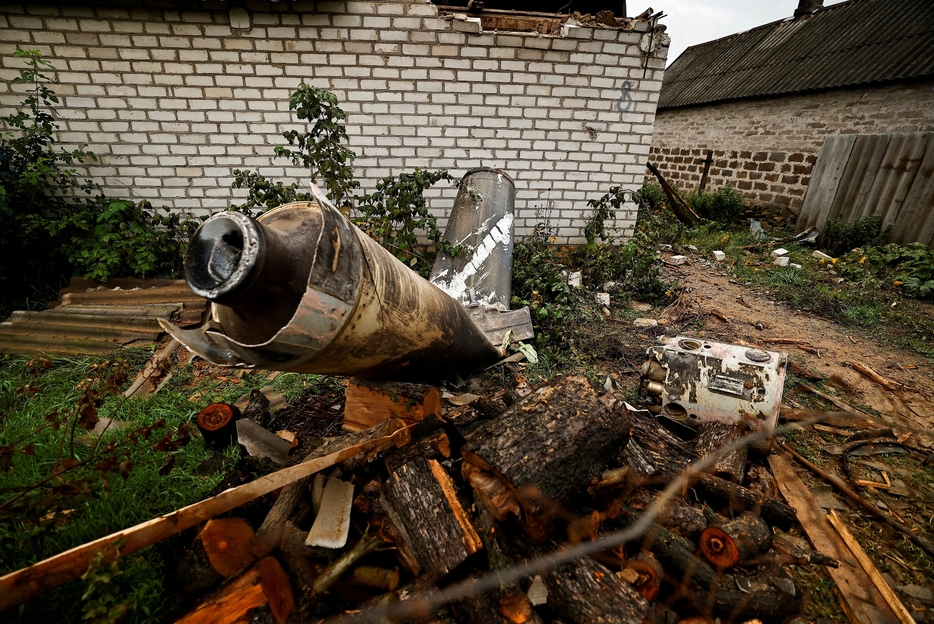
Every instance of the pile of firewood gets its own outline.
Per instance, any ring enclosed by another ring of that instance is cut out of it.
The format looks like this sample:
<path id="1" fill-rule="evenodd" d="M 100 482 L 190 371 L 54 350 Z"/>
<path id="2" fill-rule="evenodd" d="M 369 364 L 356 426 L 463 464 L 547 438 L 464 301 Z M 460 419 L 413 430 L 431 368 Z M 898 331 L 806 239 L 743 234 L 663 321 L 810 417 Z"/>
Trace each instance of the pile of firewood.
<path id="1" fill-rule="evenodd" d="M 694 440 L 682 440 L 661 427 L 650 413 L 627 408 L 614 394 L 596 390 L 582 377 L 566 377 L 523 398 L 502 391 L 439 415 L 427 413 L 414 426 L 394 417 L 362 431 L 322 440 L 308 460 L 367 443 L 364 450 L 330 469 L 287 485 L 253 524 L 238 510 L 200 526 L 192 544 L 183 550 L 175 577 L 185 604 L 181 622 L 314 621 L 383 611 L 374 621 L 521 622 L 676 622 L 691 618 L 720 618 L 722 622 L 780 621 L 799 610 L 801 597 L 786 569 L 790 565 L 835 563 L 814 552 L 798 549 L 781 533 L 796 524 L 795 511 L 780 501 L 769 471 L 743 450 L 720 454 L 719 448 L 745 434 L 743 427 L 713 423 L 702 425 Z M 626 529 L 650 509 L 662 490 L 691 463 L 707 454 L 719 454 L 708 472 L 694 476 L 673 502 L 664 506 L 655 523 L 632 539 L 565 561 L 560 552 Z M 547 557 L 556 563 L 546 570 L 437 606 L 424 601 L 457 583 Z"/>

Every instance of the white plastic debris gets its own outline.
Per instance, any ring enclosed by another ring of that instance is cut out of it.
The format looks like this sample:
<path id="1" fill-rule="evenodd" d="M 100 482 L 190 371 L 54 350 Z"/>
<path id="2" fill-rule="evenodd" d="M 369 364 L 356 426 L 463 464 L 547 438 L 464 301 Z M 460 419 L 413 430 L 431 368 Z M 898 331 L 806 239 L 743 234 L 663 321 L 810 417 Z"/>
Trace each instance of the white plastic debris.
<path id="1" fill-rule="evenodd" d="M 831 256 L 827 254 L 817 250 L 812 252 L 811 256 L 816 259 L 821 260 L 830 260 Z"/>
<path id="2" fill-rule="evenodd" d="M 685 264 L 688 260 L 687 256 L 679 255 L 675 255 L 667 258 L 665 261 L 667 263 L 674 266 L 679 266 Z"/>
<path id="3" fill-rule="evenodd" d="M 578 271 L 579 272 L 571 272 L 568 276 L 568 285 L 574 288 L 578 288 L 581 287 L 582 281 L 582 273 Z"/>
<path id="4" fill-rule="evenodd" d="M 658 326 L 658 322 L 654 319 L 644 318 L 638 318 L 633 321 L 633 325 L 637 328 L 654 328 Z"/>
<path id="5" fill-rule="evenodd" d="M 799 269 L 799 270 L 803 268 L 802 265 L 795 263 L 789 263 L 788 266 L 795 269 Z"/>
<path id="6" fill-rule="evenodd" d="M 790 258 L 786 256 L 778 256 L 773 260 L 773 264 L 780 266 L 787 266 L 790 262 Z"/>
<path id="7" fill-rule="evenodd" d="M 315 546 L 324 548 L 337 549 L 345 546 L 348 538 L 354 486 L 350 483 L 332 477 L 327 479 L 322 496 L 320 509 L 305 542 L 306 546 Z"/>
<path id="8" fill-rule="evenodd" d="M 719 262 L 724 260 L 726 256 L 725 252 L 724 252 L 720 250 L 714 250 L 712 253 L 713 256 L 715 261 Z"/>
<path id="9" fill-rule="evenodd" d="M 611 301 L 610 294 L 606 292 L 598 292 L 594 294 L 597 301 L 600 305 L 605 307 L 609 307 Z"/>
<path id="10" fill-rule="evenodd" d="M 782 248 L 779 248 L 772 251 L 771 254 L 772 257 L 780 257 L 785 256 L 790 252 L 786 249 Z"/>
<path id="11" fill-rule="evenodd" d="M 686 247 L 689 251 L 693 252 L 697 252 L 698 250 L 698 248 L 696 246 L 692 245 L 687 245 Z"/>

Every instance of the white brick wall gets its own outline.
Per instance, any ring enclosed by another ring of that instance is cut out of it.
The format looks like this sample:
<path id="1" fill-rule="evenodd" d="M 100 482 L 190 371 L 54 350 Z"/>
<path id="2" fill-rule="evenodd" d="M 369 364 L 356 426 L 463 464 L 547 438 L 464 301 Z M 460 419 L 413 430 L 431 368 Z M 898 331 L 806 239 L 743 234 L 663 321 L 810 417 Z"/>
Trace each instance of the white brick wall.
<path id="1" fill-rule="evenodd" d="M 641 183 L 645 158 L 651 144 L 656 105 L 665 61 L 663 55 L 646 60 L 638 51 L 645 24 L 630 32 L 601 28 L 571 28 L 567 38 L 524 33 L 476 32 L 476 25 L 444 18 L 433 4 L 400 0 L 381 2 L 249 2 L 250 29 L 232 29 L 226 4 L 204 2 L 205 11 L 170 11 L 172 2 L 116 0 L 77 4 L 2 3 L 0 9 L 0 105 L 4 114 L 23 99 L 22 88 L 9 84 L 24 64 L 12 56 L 16 46 L 39 49 L 57 68 L 55 90 L 61 97 L 61 141 L 90 148 L 99 158 L 88 170 L 109 194 L 144 199 L 172 208 L 217 211 L 246 194 L 230 189 L 233 168 L 256 168 L 267 176 L 307 179 L 301 170 L 273 157 L 273 147 L 284 143 L 281 132 L 301 127 L 288 108 L 289 94 L 302 82 L 333 91 L 348 116 L 347 129 L 364 192 L 381 177 L 418 167 L 445 168 L 457 177 L 475 166 L 504 168 L 516 180 L 517 233 L 526 235 L 548 217 L 561 244 L 578 244 L 589 212 L 585 203 L 617 185 L 634 190 Z M 444 222 L 456 190 L 448 187 L 432 191 L 431 208 Z M 617 225 L 631 232 L 636 208 L 631 204 Z"/>

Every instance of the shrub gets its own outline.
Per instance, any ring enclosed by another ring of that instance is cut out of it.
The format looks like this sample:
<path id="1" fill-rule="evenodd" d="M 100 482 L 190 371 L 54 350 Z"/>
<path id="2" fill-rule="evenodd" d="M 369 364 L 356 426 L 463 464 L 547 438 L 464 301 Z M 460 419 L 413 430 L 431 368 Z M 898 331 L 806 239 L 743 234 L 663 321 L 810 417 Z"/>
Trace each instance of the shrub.
<path id="1" fill-rule="evenodd" d="M 87 277 L 104 281 L 115 275 L 130 277 L 176 277 L 181 271 L 181 253 L 198 222 L 181 214 L 157 210 L 146 201 L 136 202 L 106 198 L 90 180 L 80 180 L 74 167 L 94 157 L 90 152 L 56 148 L 58 126 L 55 121 L 58 98 L 48 85 L 53 81 L 40 72 L 41 67 L 56 70 L 38 51 L 17 49 L 14 56 L 26 59 L 27 67 L 12 83 L 29 85 L 28 94 L 19 111 L 0 119 L 5 129 L 0 138 L 0 213 L 5 225 L 0 235 L 4 253 L 0 258 L 0 277 L 10 301 L 17 301 L 38 285 L 56 285 L 76 270 Z"/>
<path id="2" fill-rule="evenodd" d="M 742 196 L 733 186 L 724 186 L 713 192 L 694 192 L 688 197 L 688 201 L 699 217 L 724 224 L 731 224 L 737 222 L 742 212 L 745 207 Z"/>
<path id="3" fill-rule="evenodd" d="M 895 225 L 890 225 L 883 230 L 882 225 L 882 217 L 874 215 L 870 215 L 850 222 L 843 216 L 827 220 L 820 237 L 820 247 L 833 256 L 841 256 L 854 249 L 867 246 L 882 247 L 887 241 Z"/>

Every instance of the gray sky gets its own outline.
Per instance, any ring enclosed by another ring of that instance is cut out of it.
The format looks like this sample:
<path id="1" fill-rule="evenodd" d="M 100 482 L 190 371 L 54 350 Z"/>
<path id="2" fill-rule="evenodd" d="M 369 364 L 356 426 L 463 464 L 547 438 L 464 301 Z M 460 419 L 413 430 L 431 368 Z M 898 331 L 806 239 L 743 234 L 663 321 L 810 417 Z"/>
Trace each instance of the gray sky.
<path id="1" fill-rule="evenodd" d="M 628 13 L 635 14 L 651 5 L 656 11 L 662 10 L 668 15 L 660 21 L 667 26 L 667 32 L 672 39 L 668 57 L 669 66 L 687 47 L 748 30 L 754 27 L 792 16 L 798 5 L 798 0 L 643 0 L 644 6 L 635 4 L 630 0 Z M 844 0 L 824 0 L 824 7 L 836 4 Z"/>

